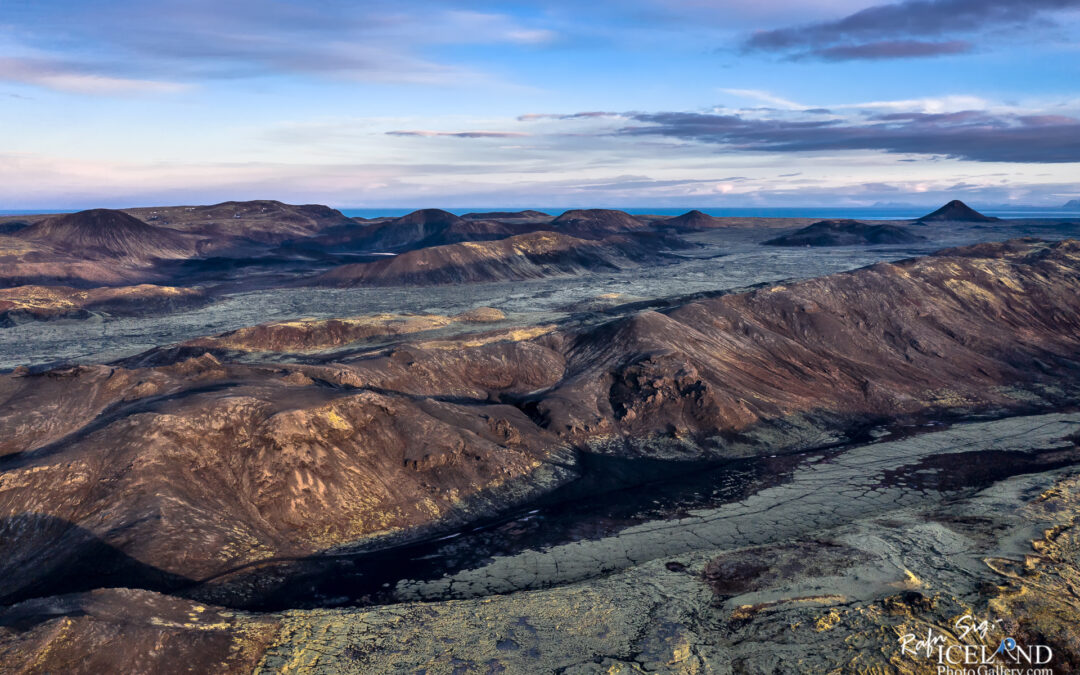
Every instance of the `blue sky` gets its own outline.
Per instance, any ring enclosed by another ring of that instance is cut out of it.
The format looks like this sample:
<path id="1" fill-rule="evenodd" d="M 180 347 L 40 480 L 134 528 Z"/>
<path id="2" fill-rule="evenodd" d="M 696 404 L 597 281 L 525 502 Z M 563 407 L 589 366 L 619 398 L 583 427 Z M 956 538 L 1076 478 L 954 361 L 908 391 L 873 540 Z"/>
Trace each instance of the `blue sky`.
<path id="1" fill-rule="evenodd" d="M 890 4 L 851 0 L 782 1 L 628 0 L 621 2 L 459 2 L 428 0 L 370 3 L 335 0 L 97 1 L 3 0 L 0 17 L 0 208 L 123 206 L 266 198 L 349 207 L 412 206 L 696 206 L 934 204 L 955 197 L 977 204 L 1058 205 L 1080 195 L 1080 0 L 908 0 Z"/>

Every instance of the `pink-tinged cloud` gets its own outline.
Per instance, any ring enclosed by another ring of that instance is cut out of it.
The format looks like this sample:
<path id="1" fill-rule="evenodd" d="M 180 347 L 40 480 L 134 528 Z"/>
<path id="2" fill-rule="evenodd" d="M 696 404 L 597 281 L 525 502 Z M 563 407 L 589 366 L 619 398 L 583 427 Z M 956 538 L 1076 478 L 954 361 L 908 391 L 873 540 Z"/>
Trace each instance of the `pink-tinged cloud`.
<path id="1" fill-rule="evenodd" d="M 11 58 L 0 58 L 0 80 L 38 86 L 59 91 L 87 94 L 104 95 L 158 94 L 180 92 L 190 87 L 180 83 L 111 76 L 96 72 L 84 65 L 55 60 Z"/>
<path id="2" fill-rule="evenodd" d="M 622 117 L 620 113 L 596 111 L 583 112 L 568 114 L 534 113 L 524 114 L 517 117 L 517 121 L 534 121 L 547 119 L 562 120 Z"/>
<path id="3" fill-rule="evenodd" d="M 414 130 L 393 130 L 386 132 L 386 135 L 408 137 L 447 137 L 473 139 L 486 138 L 511 138 L 528 136 L 530 134 L 519 132 L 489 131 L 484 130 L 468 131 L 454 131 Z"/>

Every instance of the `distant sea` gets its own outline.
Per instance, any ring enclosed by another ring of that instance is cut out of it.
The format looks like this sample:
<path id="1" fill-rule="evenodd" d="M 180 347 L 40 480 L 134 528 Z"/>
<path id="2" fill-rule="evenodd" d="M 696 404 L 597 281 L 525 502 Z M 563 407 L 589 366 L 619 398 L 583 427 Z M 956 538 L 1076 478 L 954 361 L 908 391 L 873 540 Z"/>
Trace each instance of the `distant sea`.
<path id="1" fill-rule="evenodd" d="M 720 217 L 793 217 L 826 219 L 889 220 L 916 219 L 938 208 L 907 206 L 887 207 L 699 207 L 689 206 L 675 208 L 659 207 L 628 207 L 619 209 L 631 214 L 678 215 L 695 208 L 709 215 Z M 1080 211 L 1069 211 L 1058 208 L 1013 208 L 975 207 L 983 214 L 1004 218 L 1068 218 L 1080 216 Z M 361 208 L 339 208 L 346 216 L 368 218 L 401 216 L 426 206 L 411 207 Z M 556 215 L 572 208 L 593 208 L 589 207 L 471 207 L 444 209 L 458 215 L 473 212 L 511 211 L 534 210 Z M 12 216 L 48 213 L 71 213 L 74 209 L 57 209 L 41 208 L 37 209 L 7 210 L 0 208 L 0 216 Z"/>

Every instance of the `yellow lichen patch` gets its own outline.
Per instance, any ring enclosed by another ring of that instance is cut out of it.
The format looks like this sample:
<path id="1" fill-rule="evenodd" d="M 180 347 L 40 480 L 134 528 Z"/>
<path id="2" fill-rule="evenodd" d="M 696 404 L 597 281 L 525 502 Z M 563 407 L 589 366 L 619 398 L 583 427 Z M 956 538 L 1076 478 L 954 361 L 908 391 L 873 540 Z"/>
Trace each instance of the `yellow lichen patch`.
<path id="1" fill-rule="evenodd" d="M 419 347 L 427 349 L 457 349 L 481 346 L 498 342 L 517 342 L 529 340 L 553 332 L 556 328 L 555 324 L 547 324 L 538 326 L 514 329 L 486 334 L 466 339 L 431 341 L 419 343 Z"/>
<path id="2" fill-rule="evenodd" d="M 38 251 L 46 249 L 42 246 L 17 237 L 6 235 L 0 235 L 0 256 L 19 256 Z"/>
<path id="3" fill-rule="evenodd" d="M 456 315 L 452 320 L 470 323 L 483 323 L 503 321 L 508 317 L 500 310 L 490 307 L 478 307 Z"/>
<path id="4" fill-rule="evenodd" d="M 749 620 L 759 613 L 792 604 L 821 604 L 825 605 L 842 603 L 848 600 L 845 596 L 832 594 L 824 595 L 801 596 L 750 605 L 741 605 L 732 612 L 731 616 L 732 620 Z"/>
<path id="5" fill-rule="evenodd" d="M 546 253 L 555 250 L 566 247 L 568 242 L 577 240 L 572 238 L 545 231 L 519 237 L 515 237 L 508 241 L 513 241 L 512 251 L 518 255 Z"/>
<path id="6" fill-rule="evenodd" d="M 980 286 L 964 279 L 949 279 L 945 280 L 945 286 L 958 295 L 966 299 L 977 299 L 987 303 L 995 305 L 1000 304 L 1000 300 L 995 294 Z"/>
<path id="7" fill-rule="evenodd" d="M 903 584 L 909 588 L 918 588 L 924 585 L 922 581 L 912 572 L 908 569 L 904 568 L 905 578 Z"/>
<path id="8" fill-rule="evenodd" d="M 1002 262 L 997 262 L 988 266 L 988 273 L 996 280 L 1010 289 L 1017 292 L 1023 292 L 1024 288 L 1019 282 L 1015 274 L 1015 268 Z"/>
<path id="9" fill-rule="evenodd" d="M 418 507 L 428 513 L 433 517 L 437 517 L 441 514 L 442 510 L 431 498 L 425 498 L 418 503 Z"/>
<path id="10" fill-rule="evenodd" d="M 120 300 L 133 299 L 148 300 L 200 295 L 199 290 L 147 284 L 115 288 L 98 288 L 83 290 L 65 286 L 50 286 L 28 285 L 4 289 L 0 289 L 0 302 L 12 303 L 9 309 L 62 311 L 90 306 L 94 304 Z"/>
<path id="11" fill-rule="evenodd" d="M 173 628 L 204 631 L 227 631 L 232 628 L 232 624 L 224 621 L 212 623 L 198 623 L 197 619 L 189 622 L 182 622 L 170 621 L 157 617 L 150 617 L 150 623 L 155 626 Z"/>
<path id="12" fill-rule="evenodd" d="M 245 327 L 215 336 L 196 339 L 186 343 L 193 346 L 220 347 L 242 351 L 312 351 L 338 347 L 363 340 L 409 334 L 442 328 L 460 320 L 469 321 L 468 317 L 450 317 L 434 314 L 413 315 L 382 313 L 378 314 L 328 319 L 300 318 Z"/>
<path id="13" fill-rule="evenodd" d="M 833 629 L 839 622 L 841 618 L 840 612 L 834 608 L 825 614 L 817 618 L 814 624 L 815 631 L 822 632 Z"/>
<path id="14" fill-rule="evenodd" d="M 325 413 L 324 418 L 330 425 L 333 428 L 339 430 L 349 430 L 353 427 L 335 410 L 331 409 Z"/>

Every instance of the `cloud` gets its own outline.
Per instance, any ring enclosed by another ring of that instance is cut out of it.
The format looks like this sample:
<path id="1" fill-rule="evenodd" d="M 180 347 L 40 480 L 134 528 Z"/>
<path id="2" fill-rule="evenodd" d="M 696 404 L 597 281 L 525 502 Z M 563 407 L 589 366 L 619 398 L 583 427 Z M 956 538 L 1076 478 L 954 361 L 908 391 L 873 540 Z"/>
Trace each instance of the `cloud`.
<path id="1" fill-rule="evenodd" d="M 469 131 L 452 131 L 416 130 L 393 130 L 385 132 L 388 135 L 392 136 L 415 137 L 447 137 L 472 139 L 485 138 L 511 138 L 528 136 L 529 134 L 518 132 L 490 131 L 481 130 Z"/>
<path id="2" fill-rule="evenodd" d="M 617 133 L 627 136 L 661 136 L 721 145 L 738 151 L 775 153 L 874 150 L 890 153 L 936 155 L 981 162 L 1054 163 L 1080 162 L 1080 119 L 1066 116 L 1038 116 L 991 113 L 969 110 L 938 114 L 913 112 L 878 115 L 866 121 L 806 117 L 749 118 L 732 114 L 688 112 L 635 113 L 630 117 L 639 124 L 622 128 Z"/>
<path id="3" fill-rule="evenodd" d="M 533 49 L 556 41 L 559 35 L 545 26 L 500 13 L 454 9 L 437 0 L 405 0 L 394 5 L 331 0 L 307 3 L 297 0 L 160 0 L 150 3 L 132 0 L 105 0 L 88 5 L 58 0 L 63 3 L 28 3 L 24 10 L 14 13 L 5 27 L 14 41 L 8 53 L 27 53 L 70 65 L 66 73 L 25 77 L 18 81 L 47 86 L 58 85 L 68 91 L 117 92 L 162 86 L 173 80 L 193 82 L 287 74 L 315 75 L 340 80 L 448 85 L 491 83 L 492 77 L 454 62 L 452 47 L 498 45 L 504 49 L 521 48 Z"/>
<path id="4" fill-rule="evenodd" d="M 707 186 L 711 188 L 718 184 L 743 182 L 750 179 L 740 176 L 725 177 L 712 179 L 683 179 L 661 180 L 653 179 L 647 176 L 620 176 L 598 183 L 581 183 L 576 188 L 583 191 L 648 190 L 668 190 L 675 188 Z"/>
<path id="5" fill-rule="evenodd" d="M 951 54 L 960 54 L 972 51 L 973 46 L 970 42 L 959 40 L 932 42 L 913 40 L 890 40 L 852 45 L 841 45 L 823 48 L 809 53 L 828 61 L 871 60 L 921 57 L 930 57 Z"/>
<path id="6" fill-rule="evenodd" d="M 734 89 L 726 88 L 719 90 L 725 93 L 744 98 L 755 100 L 788 109 L 798 109 L 806 107 L 801 104 L 795 102 L 772 94 L 766 91 L 746 89 Z"/>
<path id="7" fill-rule="evenodd" d="M 547 119 L 556 120 L 590 119 L 595 118 L 614 118 L 623 116 L 620 113 L 595 111 L 567 114 L 534 113 L 524 114 L 517 117 L 517 121 L 534 121 Z"/>
<path id="8" fill-rule="evenodd" d="M 85 65 L 53 60 L 38 59 L 0 58 L 0 80 L 33 85 L 60 91 L 100 95 L 117 95 L 176 93 L 188 89 L 188 85 L 170 82 L 109 76 L 94 72 Z"/>
<path id="9" fill-rule="evenodd" d="M 905 0 L 900 2 L 873 6 L 856 12 L 841 19 L 756 32 L 745 41 L 744 48 L 749 51 L 787 52 L 802 56 L 816 56 L 832 60 L 845 60 L 853 58 L 898 58 L 921 57 L 968 52 L 960 41 L 924 41 L 927 37 L 971 33 L 992 27 L 1016 27 L 1028 25 L 1045 14 L 1080 8 L 1080 0 Z"/>

